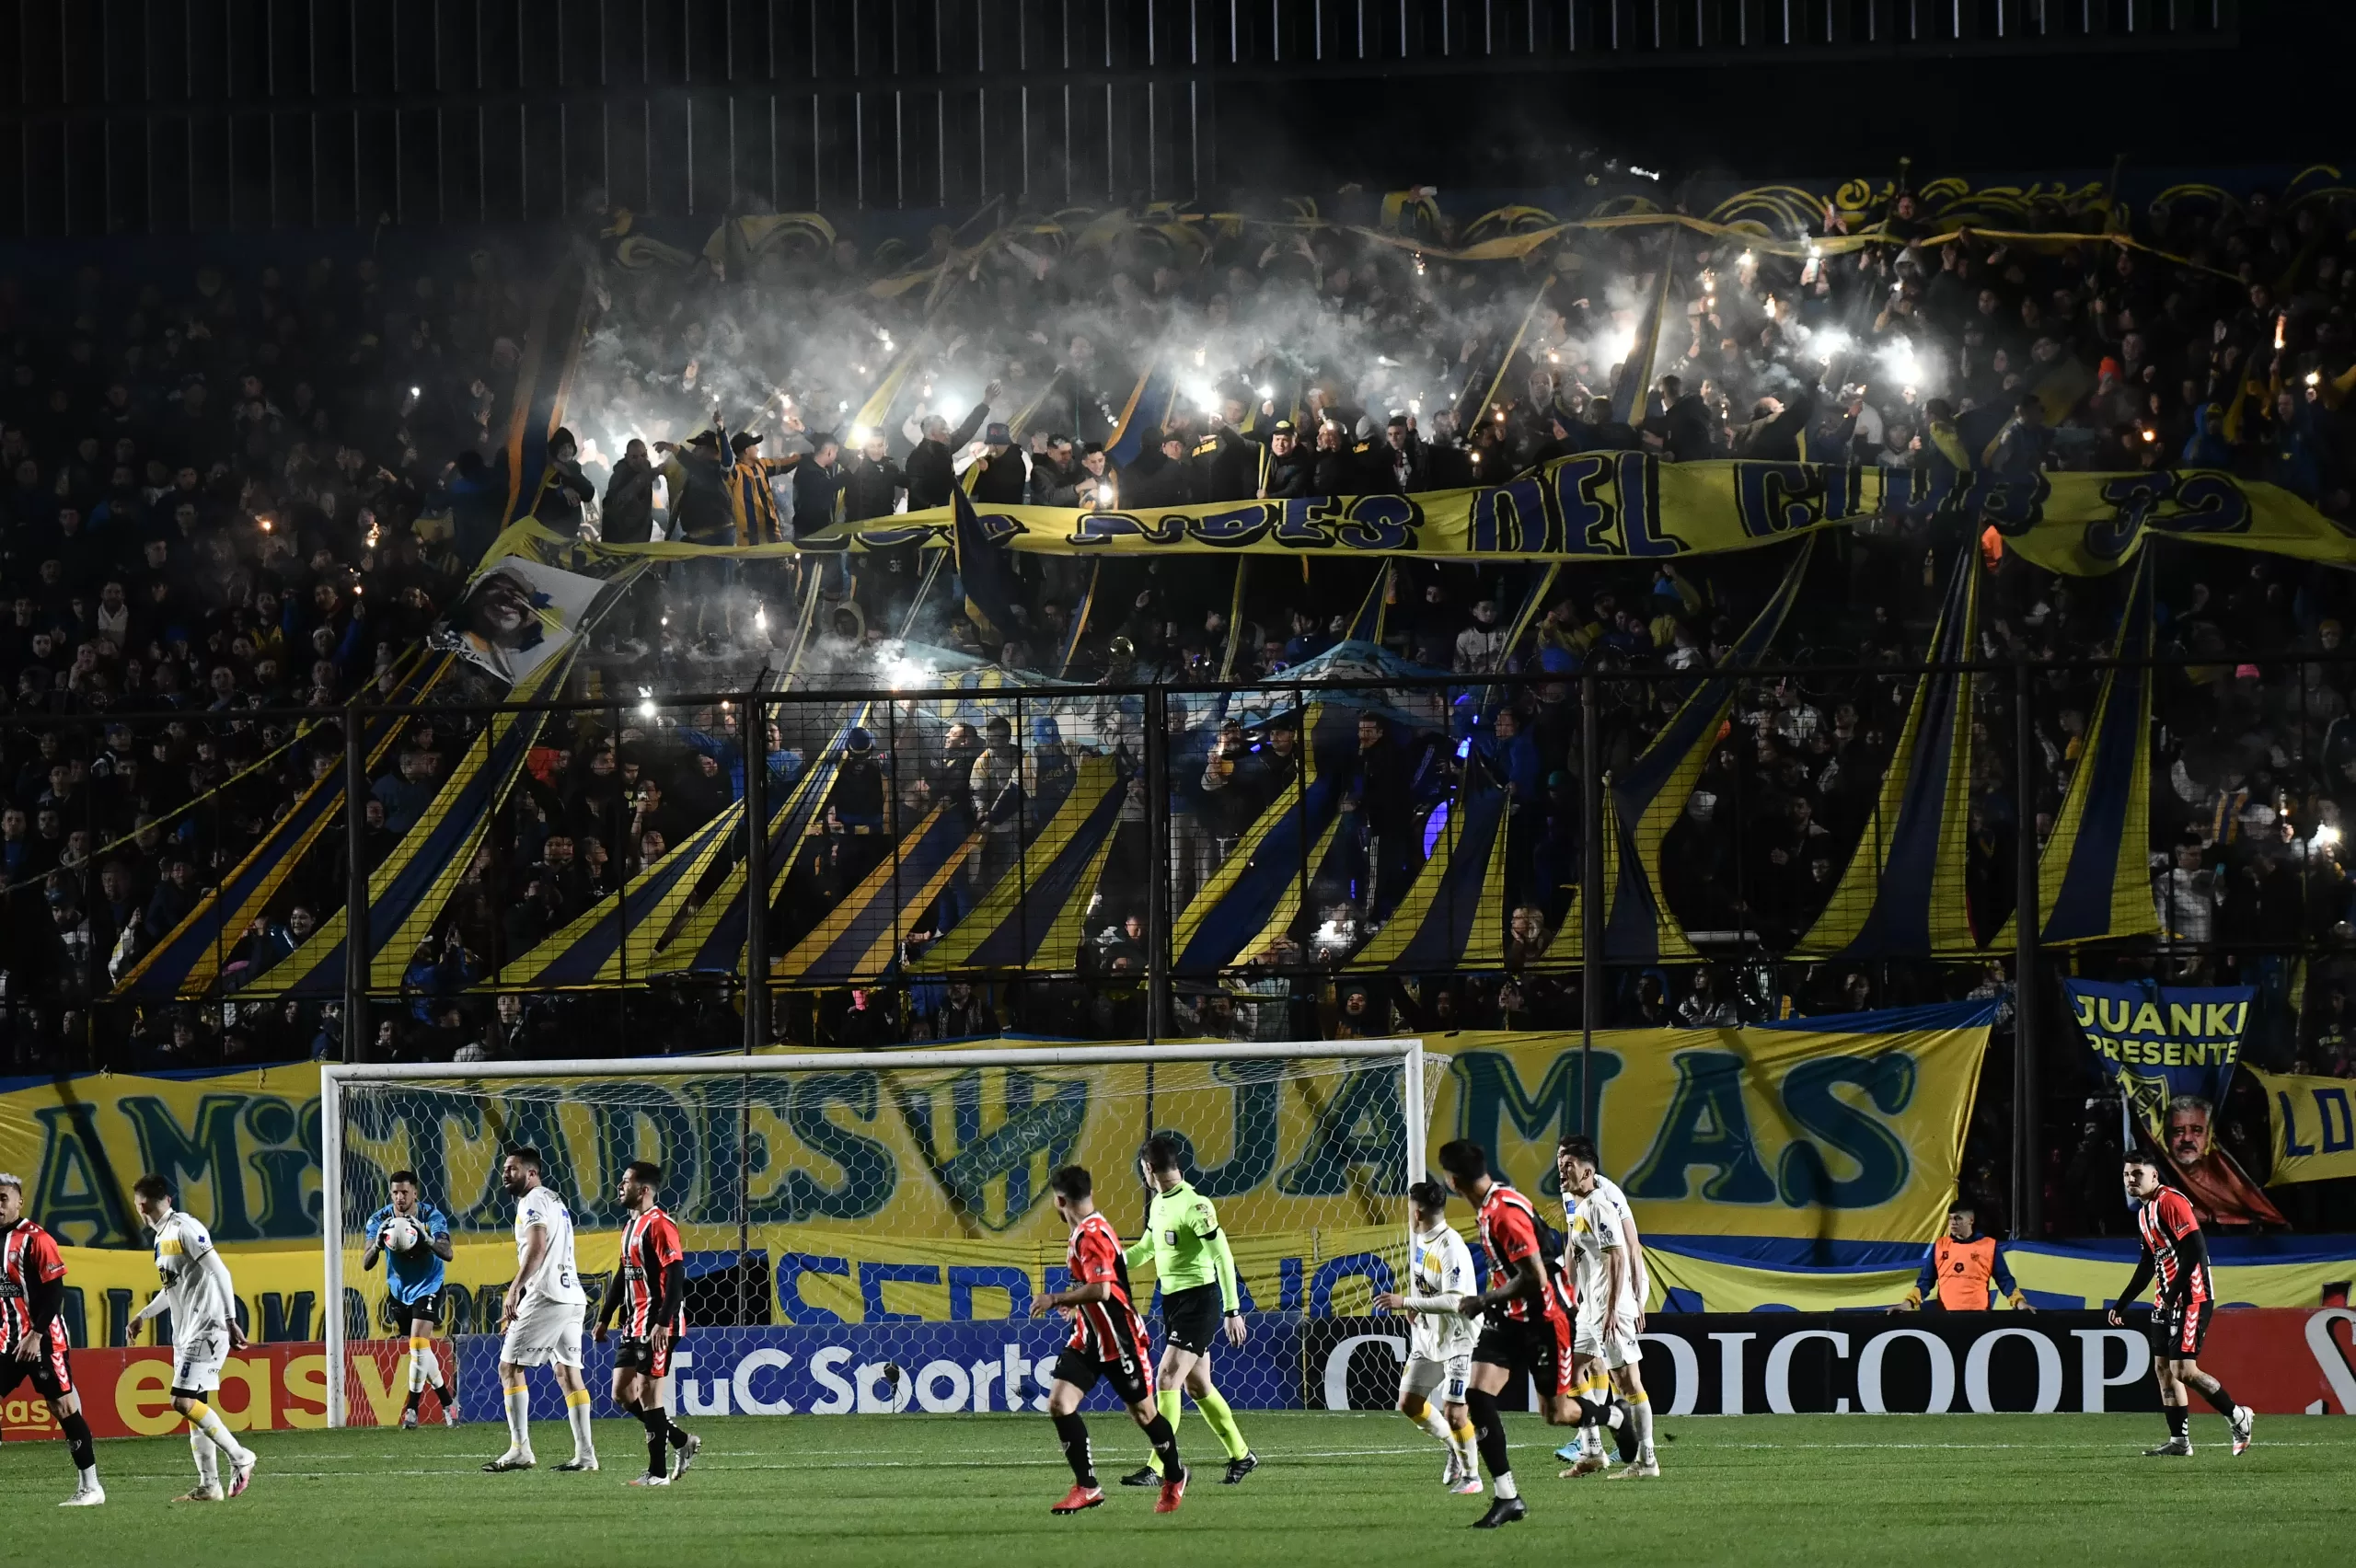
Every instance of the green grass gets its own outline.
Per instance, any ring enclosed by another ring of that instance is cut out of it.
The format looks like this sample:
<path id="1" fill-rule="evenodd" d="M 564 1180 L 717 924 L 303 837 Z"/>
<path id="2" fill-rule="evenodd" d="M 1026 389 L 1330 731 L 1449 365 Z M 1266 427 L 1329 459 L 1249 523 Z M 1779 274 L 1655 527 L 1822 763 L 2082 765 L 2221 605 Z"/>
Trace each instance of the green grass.
<path id="1" fill-rule="evenodd" d="M 718 1419 L 697 1422 L 707 1446 L 688 1481 L 665 1493 L 624 1487 L 645 1456 L 636 1424 L 598 1424 L 602 1473 L 482 1475 L 476 1467 L 504 1445 L 500 1426 L 265 1435 L 253 1439 L 263 1467 L 247 1497 L 212 1507 L 167 1505 L 194 1477 L 181 1438 L 101 1443 L 108 1506 L 81 1512 L 52 1507 L 72 1487 L 63 1444 L 18 1444 L 0 1451 L 0 1561 L 66 1568 L 128 1563 L 611 1564 L 946 1563 L 957 1568 L 1080 1564 L 1351 1564 L 1609 1562 L 1642 1568 L 1701 1562 L 2093 1563 L 2344 1562 L 2356 1536 L 2356 1423 L 2336 1418 L 2261 1417 L 2256 1447 L 2232 1458 L 2221 1419 L 2197 1415 L 2193 1460 L 2143 1460 L 2139 1450 L 2165 1434 L 2157 1416 L 1664 1418 L 1661 1482 L 1556 1481 L 1555 1434 L 1530 1416 L 1510 1423 L 1530 1520 L 1492 1535 L 1465 1530 L 1486 1502 L 1440 1492 L 1440 1448 L 1396 1415 L 1243 1414 L 1264 1468 L 1239 1488 L 1219 1486 L 1216 1446 L 1192 1412 L 1180 1430 L 1199 1477 L 1177 1516 L 1155 1517 L 1151 1493 L 1108 1484 L 1142 1457 L 1142 1443 L 1123 1416 L 1091 1416 L 1108 1505 L 1068 1520 L 1045 1513 L 1069 1482 L 1044 1416 Z M 544 1465 L 571 1452 L 563 1426 L 548 1423 L 534 1436 Z"/>

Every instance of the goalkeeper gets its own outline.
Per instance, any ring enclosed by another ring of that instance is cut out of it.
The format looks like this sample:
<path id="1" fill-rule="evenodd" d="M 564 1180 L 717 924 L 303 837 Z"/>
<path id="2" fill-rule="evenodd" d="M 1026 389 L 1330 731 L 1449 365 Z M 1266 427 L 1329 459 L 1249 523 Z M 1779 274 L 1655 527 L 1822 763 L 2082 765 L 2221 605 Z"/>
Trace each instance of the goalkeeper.
<path id="1" fill-rule="evenodd" d="M 1190 1395 L 1227 1452 L 1229 1463 L 1222 1483 L 1236 1484 L 1259 1466 L 1237 1426 L 1231 1409 L 1212 1384 L 1210 1353 L 1223 1323 L 1227 1343 L 1239 1346 L 1247 1339 L 1237 1274 L 1229 1241 L 1219 1228 L 1212 1204 L 1183 1180 L 1181 1140 L 1165 1133 L 1148 1138 L 1138 1161 L 1151 1195 L 1144 1234 L 1124 1254 L 1131 1269 L 1153 1259 L 1165 1340 L 1156 1376 L 1157 1405 L 1174 1434 L 1181 1416 L 1181 1391 Z M 1159 1486 L 1161 1479 L 1158 1458 L 1122 1480 L 1126 1486 Z"/>

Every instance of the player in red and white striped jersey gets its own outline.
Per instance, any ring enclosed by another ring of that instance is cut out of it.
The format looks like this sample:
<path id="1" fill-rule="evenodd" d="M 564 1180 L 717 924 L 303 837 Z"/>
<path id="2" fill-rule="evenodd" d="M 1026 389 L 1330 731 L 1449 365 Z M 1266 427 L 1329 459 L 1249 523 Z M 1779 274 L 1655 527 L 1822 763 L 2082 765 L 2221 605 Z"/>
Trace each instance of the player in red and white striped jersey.
<path id="1" fill-rule="evenodd" d="M 640 1418 L 648 1435 L 649 1470 L 628 1483 L 638 1486 L 668 1486 L 686 1473 L 699 1450 L 700 1440 L 674 1423 L 664 1406 L 664 1384 L 676 1343 L 686 1333 L 685 1255 L 676 1225 L 658 1202 L 661 1167 L 644 1160 L 629 1163 L 618 1183 L 618 1198 L 628 1213 L 616 1269 L 602 1300 L 595 1332 L 595 1342 L 603 1343 L 617 1310 L 622 1313 L 622 1337 L 616 1353 L 611 1392 L 618 1406 Z M 677 1452 L 669 1469 L 665 1470 L 665 1444 Z"/>
<path id="2" fill-rule="evenodd" d="M 1102 1505 L 1105 1499 L 1094 1473 L 1086 1424 L 1078 1412 L 1079 1402 L 1099 1379 L 1109 1381 L 1148 1438 L 1160 1463 L 1161 1481 L 1156 1513 L 1168 1513 L 1180 1506 L 1188 1479 L 1170 1422 L 1156 1405 L 1147 1335 L 1132 1297 L 1121 1240 L 1095 1206 L 1091 1172 L 1072 1164 L 1055 1171 L 1049 1184 L 1058 1214 L 1070 1228 L 1067 1263 L 1072 1286 L 1035 1298 L 1034 1316 L 1062 1310 L 1073 1320 L 1073 1333 L 1057 1362 L 1048 1406 L 1075 1483 L 1051 1512 L 1066 1516 Z"/>
<path id="3" fill-rule="evenodd" d="M 1490 1268 L 1490 1288 L 1459 1299 L 1459 1313 L 1484 1320 L 1472 1356 L 1472 1376 L 1466 1401 L 1483 1460 L 1490 1470 L 1495 1493 L 1491 1506 L 1473 1528 L 1494 1528 L 1527 1516 L 1514 1477 L 1496 1397 L 1517 1371 L 1530 1377 L 1552 1424 L 1568 1424 L 1577 1421 L 1569 1315 L 1540 1237 L 1537 1210 L 1528 1198 L 1490 1173 L 1486 1151 L 1477 1143 L 1455 1139 L 1440 1148 L 1438 1160 L 1456 1192 L 1477 1206 L 1479 1237 Z"/>
<path id="4" fill-rule="evenodd" d="M 97 1470 L 92 1435 L 73 1384 L 65 1324 L 61 1314 L 66 1269 L 53 1238 L 26 1216 L 22 1178 L 0 1171 L 0 1398 L 11 1393 L 29 1378 L 56 1419 L 78 1473 L 76 1492 L 64 1506 L 96 1506 L 107 1501 Z"/>
<path id="5" fill-rule="evenodd" d="M 2137 1221 L 2143 1251 L 2134 1274 L 2108 1312 L 2109 1322 L 2123 1326 L 2123 1309 L 2155 1278 L 2154 1310 L 2149 1328 L 2163 1410 L 2171 1431 L 2168 1442 L 2145 1451 L 2147 1457 L 2190 1457 L 2189 1391 L 2195 1387 L 2227 1421 L 2235 1456 L 2249 1447 L 2255 1412 L 2236 1402 L 2218 1379 L 2203 1371 L 2196 1361 L 2214 1310 L 2214 1287 L 2205 1240 L 2191 1205 L 2183 1193 L 2163 1183 L 2157 1160 L 2142 1152 L 2130 1152 L 2123 1162 L 2124 1182 L 2129 1196 L 2138 1204 Z"/>

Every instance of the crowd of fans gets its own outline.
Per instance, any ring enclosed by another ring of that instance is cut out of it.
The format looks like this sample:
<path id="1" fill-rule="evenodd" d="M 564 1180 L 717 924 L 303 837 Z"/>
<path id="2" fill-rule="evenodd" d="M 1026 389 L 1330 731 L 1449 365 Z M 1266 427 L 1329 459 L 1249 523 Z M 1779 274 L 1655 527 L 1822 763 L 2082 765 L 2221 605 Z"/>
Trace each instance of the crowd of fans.
<path id="1" fill-rule="evenodd" d="M 1024 228 L 981 248 L 864 252 L 849 241 L 640 271 L 598 259 L 595 315 L 543 483 L 520 503 L 560 535 L 615 542 L 792 540 L 948 501 L 1095 507 L 1463 487 L 1579 451 L 2036 468 L 2220 467 L 2277 483 L 2344 522 L 2356 465 L 2350 213 L 2256 195 L 2144 225 L 2139 247 L 1935 237 L 1910 196 L 1803 258 L 1659 229 L 1573 233 L 1517 262 L 1459 262 L 1345 231 L 1248 225 L 1183 246 L 1144 227 L 1088 246 Z M 1053 976 L 781 995 L 780 1037 L 866 1043 L 1023 1031 L 1129 1037 L 1148 1023 L 1147 789 L 1170 804 L 1172 901 L 1184 908 L 1303 769 L 1345 780 L 1340 851 L 1309 869 L 1295 926 L 1223 975 L 1180 974 L 1158 1021 L 1170 1032 L 1269 1038 L 1577 1025 L 1585 1004 L 1560 932 L 1575 924 L 1587 771 L 1625 765 L 1729 645 L 1794 558 L 1784 546 L 1735 558 L 1573 568 L 1515 640 L 1534 567 L 1255 562 L 1239 592 L 1234 559 L 1022 557 L 1018 625 L 987 636 L 915 549 L 802 562 L 674 563 L 618 594 L 588 633 L 572 689 L 615 704 L 552 722 L 449 905 L 416 931 L 404 990 L 358 1023 L 380 1056 L 570 1054 L 603 999 L 498 992 L 499 975 L 741 798 L 749 765 L 782 792 L 821 758 L 841 765 L 820 830 L 798 848 L 771 925 L 780 952 L 809 930 L 942 801 L 996 836 L 909 937 L 910 959 L 1009 863 L 1080 751 L 1112 752 L 1130 794 L 1080 951 L 1041 956 Z M 0 288 L 0 598 L 9 724 L 0 731 L 1 1031 L 14 1066 L 159 1066 L 343 1052 L 349 1030 L 330 995 L 239 1000 L 342 906 L 347 849 L 332 816 L 251 929 L 223 933 L 219 988 L 200 1000 L 112 993 L 343 754 L 342 704 L 411 697 L 424 638 L 499 529 L 510 500 L 505 442 L 539 268 L 482 251 L 403 272 L 363 258 L 126 279 L 98 271 Z M 2049 834 L 2088 733 L 2108 655 L 2129 578 L 2057 579 L 1954 520 L 1845 529 L 1819 548 L 1775 661 L 1813 673 L 1750 681 L 1663 853 L 1663 896 L 1707 962 L 1612 969 L 1606 1023 L 1700 1025 L 1983 994 L 2012 1004 L 2004 963 L 1793 960 L 1868 830 L 1950 574 L 1985 573 L 1978 652 L 2049 663 L 2030 688 L 2033 755 L 2015 756 L 2011 680 L 1976 682 L 1969 917 L 1988 942 L 2011 913 L 2016 836 Z M 2338 837 L 2356 798 L 2344 573 L 2269 556 L 2171 543 L 2160 556 L 2150 845 L 2161 940 L 2085 959 L 2087 972 L 2257 984 L 2254 1060 L 2353 1077 L 2351 886 Z M 1383 595 L 1389 657 L 1463 682 L 1405 704 L 1389 688 L 1240 724 L 1181 701 L 1164 778 L 1146 779 L 1138 701 L 1109 697 L 1058 732 L 1051 695 L 1003 705 L 1003 731 L 897 712 L 845 743 L 838 707 L 782 703 L 752 765 L 734 708 L 663 703 L 666 694 L 743 690 L 763 668 L 804 686 L 921 686 L 986 664 L 1018 687 L 1277 680 L 1334 647 L 1369 590 Z M 1386 922 L 1469 778 L 1508 795 L 1505 960 L 1465 974 L 1349 976 L 1336 967 Z M 372 768 L 363 863 L 377 865 L 423 820 L 500 687 L 460 663 Z M 633 994 L 629 1047 L 703 1045 L 739 1028 L 724 978 Z M 1654 379 L 1633 408 L 1611 395 L 1663 267 L 1674 269 Z M 1600 753 L 1581 755 L 1577 677 L 1596 674 Z M 1129 406 L 1146 369 L 1176 366 L 1166 410 Z M 895 375 L 901 393 L 865 428 L 868 394 Z M 803 635 L 803 571 L 825 572 Z"/>

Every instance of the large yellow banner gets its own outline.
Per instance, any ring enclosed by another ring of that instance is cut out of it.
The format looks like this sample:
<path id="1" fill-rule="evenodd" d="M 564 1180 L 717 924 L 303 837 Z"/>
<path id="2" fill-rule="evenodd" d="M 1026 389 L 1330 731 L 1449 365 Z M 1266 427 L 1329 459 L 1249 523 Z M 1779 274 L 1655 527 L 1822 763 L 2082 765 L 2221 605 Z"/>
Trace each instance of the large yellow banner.
<path id="1" fill-rule="evenodd" d="M 1465 1033 L 1432 1043 L 1427 1158 L 1410 1159 L 1402 1073 L 1394 1060 L 1174 1061 L 1148 1055 L 1109 1066 L 970 1066 L 571 1081 L 497 1079 L 349 1086 L 344 1124 L 347 1228 L 377 1205 L 392 1170 L 410 1168 L 468 1242 L 502 1237 L 514 1212 L 497 1169 L 508 1144 L 539 1147 L 549 1185 L 573 1205 L 586 1233 L 619 1222 L 612 1188 L 623 1163 L 649 1158 L 667 1167 L 664 1199 L 697 1245 L 720 1249 L 803 1229 L 933 1250 L 956 1242 L 980 1260 L 1059 1258 L 1064 1236 L 1045 1191 L 1049 1172 L 1069 1160 L 1089 1165 L 1105 1192 L 1132 1195 L 1138 1145 L 1154 1129 L 1184 1137 L 1197 1181 L 1237 1238 L 1361 1237 L 1402 1223 L 1404 1182 L 1449 1137 L 1473 1138 L 1532 1196 L 1552 1196 L 1554 1139 L 1588 1124 L 1648 1232 L 1928 1241 L 1951 1196 L 1986 1032 L 1984 1026 L 1899 1033 L 1842 1034 L 1761 1030 L 1604 1032 L 1588 1057 L 1575 1033 Z M 300 1244 L 320 1233 L 318 1068 L 306 1065 L 201 1078 L 94 1077 L 0 1094 L 0 1167 L 24 1174 L 31 1213 L 72 1247 L 121 1250 L 144 1245 L 127 1193 L 141 1172 L 164 1174 L 223 1244 Z"/>
<path id="2" fill-rule="evenodd" d="M 2182 536 L 2309 559 L 2345 559 L 2351 536 L 2285 489 L 2213 470 L 2004 475 L 1983 470 L 1748 461 L 1668 462 L 1643 453 L 1598 452 L 1571 456 L 1509 483 L 1420 494 L 1215 502 L 1152 511 L 1093 512 L 1016 505 L 980 513 L 984 531 L 1017 551 L 1066 555 L 1166 553 L 1426 557 L 1566 560 L 1653 559 L 1740 550 L 1871 519 L 1923 520 L 1939 517 L 1996 527 L 2026 558 L 2044 569 L 2083 576 L 2107 573 L 2131 560 L 2149 537 Z M 496 550 L 629 559 L 717 553 L 755 556 L 950 544 L 953 514 L 946 506 L 782 544 L 717 551 L 690 544 L 582 545 L 528 521 L 510 531 Z"/>
<path id="3" fill-rule="evenodd" d="M 2268 1100 L 2272 1150 L 2269 1186 L 2356 1176 L 2356 1083 L 2345 1078 L 2273 1073 L 2245 1065 Z"/>

